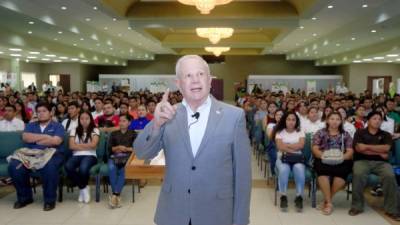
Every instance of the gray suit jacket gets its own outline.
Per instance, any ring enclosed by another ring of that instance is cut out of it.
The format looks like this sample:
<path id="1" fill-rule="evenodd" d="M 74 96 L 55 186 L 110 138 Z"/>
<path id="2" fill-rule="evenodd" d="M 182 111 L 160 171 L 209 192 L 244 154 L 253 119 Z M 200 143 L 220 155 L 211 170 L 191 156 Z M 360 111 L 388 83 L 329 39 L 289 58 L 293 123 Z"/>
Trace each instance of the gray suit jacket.
<path id="1" fill-rule="evenodd" d="M 134 142 L 134 148 L 138 157 L 144 159 L 151 159 L 157 155 L 160 149 L 164 149 L 166 162 L 166 172 L 157 207 L 155 221 L 159 225 L 188 225 L 190 219 L 193 225 L 230 225 L 234 224 L 243 225 L 249 224 L 250 199 L 251 191 L 251 149 L 249 140 L 246 130 L 244 111 L 236 107 L 224 103 L 212 98 L 211 108 L 205 133 L 196 156 L 192 153 L 189 134 L 186 109 L 182 104 L 178 105 L 177 112 L 174 118 L 162 126 L 159 133 L 152 132 L 153 122 L 149 123 Z"/>

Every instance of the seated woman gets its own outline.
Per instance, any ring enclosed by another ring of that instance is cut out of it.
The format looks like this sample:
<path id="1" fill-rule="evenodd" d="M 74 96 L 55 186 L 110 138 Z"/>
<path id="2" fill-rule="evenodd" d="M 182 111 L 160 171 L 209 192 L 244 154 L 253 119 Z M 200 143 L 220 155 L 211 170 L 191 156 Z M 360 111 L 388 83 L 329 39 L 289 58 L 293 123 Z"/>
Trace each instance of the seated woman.
<path id="1" fill-rule="evenodd" d="M 266 153 L 268 156 L 270 164 L 270 168 L 271 170 L 273 175 L 275 175 L 275 167 L 276 163 L 277 155 L 276 145 L 272 138 L 272 134 L 275 126 L 276 126 L 276 122 L 279 122 L 282 117 L 284 113 L 283 110 L 279 109 L 274 113 L 274 122 L 269 123 L 267 126 L 266 131 L 269 142 L 267 146 L 265 147 L 266 149 Z"/>
<path id="2" fill-rule="evenodd" d="M 72 151 L 73 156 L 69 158 L 65 165 L 65 169 L 68 177 L 72 180 L 73 184 L 79 186 L 80 192 L 78 200 L 79 202 L 90 203 L 90 192 L 88 182 L 90 175 L 90 171 L 91 167 L 97 163 L 96 151 L 97 145 L 99 141 L 100 131 L 96 127 L 92 116 L 90 112 L 85 111 L 79 115 L 78 123 L 78 127 L 70 132 L 69 147 Z"/>
<path id="3" fill-rule="evenodd" d="M 353 121 L 353 124 L 357 130 L 360 129 L 364 129 L 366 125 L 365 120 L 365 107 L 361 105 L 357 106 L 355 116 L 355 117 Z"/>
<path id="4" fill-rule="evenodd" d="M 347 112 L 345 108 L 341 107 L 340 106 L 337 110 L 340 114 L 342 118 L 343 126 L 344 131 L 345 131 L 353 138 L 356 131 L 356 129 L 353 124 L 348 121 L 349 119 L 349 115 L 348 117 Z"/>
<path id="5" fill-rule="evenodd" d="M 308 110 L 308 116 L 306 120 L 301 124 L 301 128 L 306 135 L 308 133 L 313 135 L 314 134 L 319 130 L 325 127 L 325 125 L 324 123 L 320 121 L 318 113 L 318 108 L 314 107 L 310 107 Z"/>
<path id="6" fill-rule="evenodd" d="M 132 145 L 137 135 L 135 131 L 127 129 L 130 125 L 131 117 L 127 114 L 123 114 L 119 116 L 119 121 L 120 129 L 111 133 L 109 139 L 109 152 L 110 156 L 108 162 L 110 184 L 112 190 L 112 194 L 109 198 L 109 206 L 112 208 L 116 208 L 121 207 L 121 201 L 120 194 L 122 190 L 125 183 L 125 164 L 133 150 Z"/>
<path id="7" fill-rule="evenodd" d="M 336 193 L 345 187 L 347 177 L 352 171 L 352 159 L 353 155 L 352 140 L 350 134 L 343 129 L 343 122 L 342 117 L 339 112 L 334 112 L 327 116 L 326 128 L 318 131 L 314 136 L 312 151 L 315 159 L 314 162 L 314 168 L 317 174 L 319 186 L 324 196 L 324 202 L 322 203 L 320 208 L 323 214 L 330 215 L 333 210 L 332 199 Z M 343 162 L 336 165 L 333 165 L 322 161 L 321 158 L 324 152 L 333 149 L 339 149 L 343 151 Z"/>
<path id="8" fill-rule="evenodd" d="M 134 130 L 138 131 L 143 130 L 146 125 L 150 122 L 147 118 L 147 110 L 145 106 L 144 105 L 140 105 L 139 107 L 138 105 L 138 118 L 133 120 L 132 121 L 129 127 L 129 130 Z"/>
<path id="9" fill-rule="evenodd" d="M 279 191 L 281 195 L 280 200 L 280 207 L 282 211 L 286 211 L 288 207 L 287 192 L 290 172 L 293 171 L 295 183 L 296 183 L 296 194 L 295 205 L 298 212 L 301 212 L 303 208 L 303 196 L 305 181 L 305 171 L 304 156 L 302 152 L 305 142 L 305 135 L 300 128 L 300 120 L 294 111 L 290 111 L 284 115 L 276 126 L 272 136 L 275 141 L 278 151 L 278 157 L 276 162 L 276 166 L 278 173 L 278 181 Z"/>

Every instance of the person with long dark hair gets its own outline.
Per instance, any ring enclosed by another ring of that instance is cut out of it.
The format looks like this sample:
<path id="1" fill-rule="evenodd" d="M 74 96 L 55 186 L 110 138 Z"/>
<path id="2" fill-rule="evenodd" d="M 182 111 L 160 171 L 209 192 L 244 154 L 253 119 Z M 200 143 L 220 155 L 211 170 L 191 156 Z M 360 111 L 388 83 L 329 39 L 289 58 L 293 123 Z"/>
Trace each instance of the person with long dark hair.
<path id="1" fill-rule="evenodd" d="M 96 155 L 96 151 L 97 145 L 99 141 L 100 132 L 96 126 L 94 122 L 93 118 L 90 112 L 85 111 L 80 114 L 78 120 L 78 124 L 77 128 L 71 131 L 69 141 L 69 147 L 72 152 L 73 156 L 66 162 L 65 167 L 68 177 L 72 180 L 73 184 L 78 186 L 80 190 L 78 201 L 80 202 L 89 203 L 90 201 L 90 193 L 89 189 L 88 182 L 90 175 L 90 170 L 92 166 L 96 164 L 97 160 Z"/>
<path id="2" fill-rule="evenodd" d="M 16 118 L 17 118 L 21 119 L 24 123 L 28 123 L 30 121 L 30 117 L 31 117 L 27 111 L 26 110 L 24 103 L 18 100 L 18 101 L 15 102 L 16 114 Z"/>
<path id="3" fill-rule="evenodd" d="M 323 214 L 328 215 L 332 214 L 333 208 L 332 199 L 337 192 L 344 188 L 348 176 L 352 170 L 352 159 L 353 155 L 352 140 L 351 136 L 343 128 L 343 122 L 341 114 L 338 112 L 333 112 L 327 116 L 326 123 L 326 128 L 320 130 L 316 132 L 313 138 L 313 144 L 312 151 L 315 159 L 314 162 L 314 168 L 318 177 L 318 183 L 324 197 L 324 202 L 322 203 L 320 208 Z M 343 152 L 343 161 L 337 164 L 330 164 L 320 159 L 323 157 L 324 151 L 329 151 L 333 149 L 338 149 Z"/>
<path id="4" fill-rule="evenodd" d="M 276 167 L 278 171 L 278 183 L 279 191 L 281 196 L 280 201 L 280 207 L 282 211 L 286 211 L 288 207 L 287 192 L 290 172 L 293 171 L 295 183 L 296 183 L 296 194 L 295 205 L 298 212 L 302 211 L 303 207 L 303 196 L 305 181 L 305 165 L 303 160 L 304 156 L 302 152 L 305 144 L 305 134 L 300 128 L 300 119 L 293 110 L 284 115 L 276 126 L 272 135 L 272 137 L 276 144 L 278 151 L 278 157 L 276 163 Z"/>

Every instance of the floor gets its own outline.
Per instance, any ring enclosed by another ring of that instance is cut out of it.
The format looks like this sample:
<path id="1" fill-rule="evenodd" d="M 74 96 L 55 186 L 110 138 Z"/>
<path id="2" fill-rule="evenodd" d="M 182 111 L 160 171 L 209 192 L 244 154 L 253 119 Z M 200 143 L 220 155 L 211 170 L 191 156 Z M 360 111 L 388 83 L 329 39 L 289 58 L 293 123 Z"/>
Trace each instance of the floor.
<path id="1" fill-rule="evenodd" d="M 35 196 L 35 203 L 25 208 L 18 210 L 11 209 L 15 199 L 15 194 L 11 193 L 0 199 L 0 225 L 44 225 L 48 224 L 55 225 L 74 225 L 78 224 L 83 225 L 153 225 L 153 216 L 160 187 L 159 185 L 147 185 L 140 193 L 136 195 L 136 202 L 131 204 L 131 186 L 126 186 L 122 196 L 124 200 L 122 208 L 112 210 L 107 207 L 107 195 L 102 192 L 102 198 L 100 204 L 93 201 L 89 204 L 82 204 L 77 202 L 77 192 L 71 193 L 65 193 L 64 201 L 53 211 L 47 212 L 42 212 L 41 189 Z M 262 174 L 257 166 L 257 162 L 253 159 L 253 184 L 251 206 L 251 225 L 279 224 L 284 225 L 294 224 L 299 225 L 307 224 L 330 225 L 381 225 L 390 224 L 387 220 L 380 215 L 374 210 L 369 207 L 366 208 L 365 213 L 356 217 L 351 217 L 347 215 L 350 202 L 346 200 L 345 192 L 340 193 L 336 198 L 334 203 L 336 208 L 331 216 L 325 216 L 315 209 L 311 208 L 309 199 L 305 198 L 305 208 L 303 213 L 296 213 L 293 207 L 293 193 L 289 194 L 290 207 L 288 213 L 282 213 L 278 208 L 273 205 L 273 189 L 267 186 Z M 92 194 L 94 198 L 94 191 L 92 186 Z M 318 199 L 322 199 L 319 194 Z"/>

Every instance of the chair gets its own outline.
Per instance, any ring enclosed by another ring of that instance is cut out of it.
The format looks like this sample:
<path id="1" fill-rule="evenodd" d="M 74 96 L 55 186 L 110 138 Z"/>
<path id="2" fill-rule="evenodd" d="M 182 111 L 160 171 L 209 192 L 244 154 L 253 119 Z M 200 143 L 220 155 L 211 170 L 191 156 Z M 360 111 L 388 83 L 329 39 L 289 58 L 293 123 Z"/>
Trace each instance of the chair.
<path id="1" fill-rule="evenodd" d="M 306 183 L 308 183 L 309 187 L 309 194 L 308 194 L 311 199 L 311 202 L 312 208 L 316 208 L 316 177 L 315 173 L 312 168 L 312 164 L 311 139 L 312 139 L 311 134 L 306 134 L 304 150 L 303 151 L 306 161 L 306 168 L 305 173 Z M 275 183 L 274 204 L 275 206 L 277 205 L 278 191 L 278 175 L 276 175 L 280 172 L 276 168 Z M 294 179 L 292 171 L 289 177 L 289 181 Z"/>
<path id="2" fill-rule="evenodd" d="M 100 202 L 100 190 L 101 178 L 105 176 L 105 171 L 108 175 L 108 167 L 106 171 L 107 163 L 105 162 L 107 154 L 106 155 L 107 149 L 106 150 L 107 145 L 108 133 L 102 132 L 100 134 L 99 142 L 96 151 L 97 161 L 98 161 L 96 165 L 95 165 L 90 169 L 90 173 L 92 177 L 95 177 L 96 185 L 96 194 L 95 196 L 96 202 Z"/>
<path id="3" fill-rule="evenodd" d="M 24 147 L 24 143 L 22 140 L 22 132 L 0 132 L 0 147 L 1 145 L 0 152 L 0 177 L 7 177 L 9 176 L 8 169 L 8 163 L 6 159 L 8 156 L 12 155 L 15 150 Z"/>

